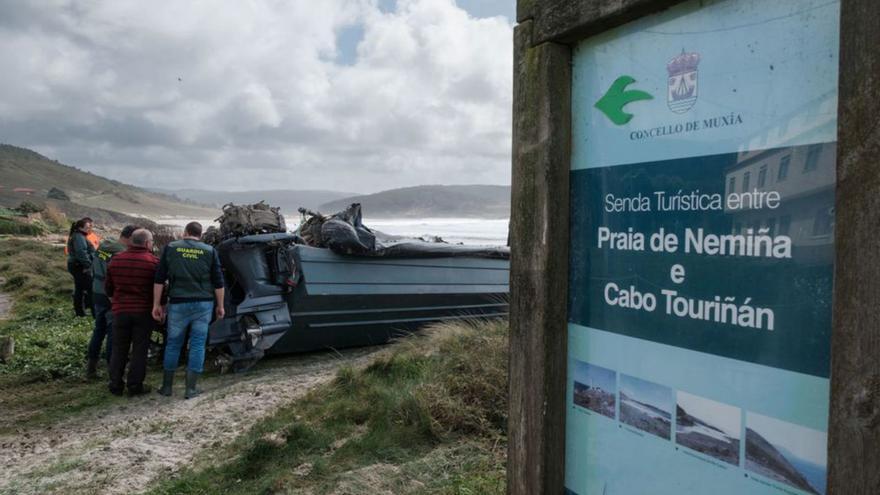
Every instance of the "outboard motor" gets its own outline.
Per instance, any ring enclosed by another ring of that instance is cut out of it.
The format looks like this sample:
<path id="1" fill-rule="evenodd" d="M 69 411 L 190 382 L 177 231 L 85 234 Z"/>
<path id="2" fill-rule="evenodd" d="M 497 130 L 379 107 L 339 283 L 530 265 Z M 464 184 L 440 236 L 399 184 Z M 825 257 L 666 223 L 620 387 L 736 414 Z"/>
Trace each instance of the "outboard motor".
<path id="1" fill-rule="evenodd" d="M 285 297 L 296 285 L 298 276 L 295 263 L 288 247 L 298 239 L 295 235 L 284 233 L 254 235 L 228 239 L 220 243 L 217 247 L 226 280 L 226 318 L 213 322 L 209 332 L 209 345 L 214 346 L 227 346 L 234 370 L 239 371 L 246 369 L 262 357 L 266 351 L 291 328 L 291 316 Z"/>

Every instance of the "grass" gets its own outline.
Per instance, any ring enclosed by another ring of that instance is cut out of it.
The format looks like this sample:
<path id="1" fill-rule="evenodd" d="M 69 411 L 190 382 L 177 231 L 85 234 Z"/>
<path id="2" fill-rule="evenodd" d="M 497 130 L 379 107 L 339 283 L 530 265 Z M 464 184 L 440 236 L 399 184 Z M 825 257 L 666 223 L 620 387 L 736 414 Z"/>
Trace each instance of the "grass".
<path id="1" fill-rule="evenodd" d="M 364 369 L 342 368 L 332 383 L 317 389 L 246 430 L 229 447 L 218 446 L 192 466 L 151 488 L 153 494 L 351 493 L 492 494 L 505 492 L 507 324 L 498 321 L 440 325 L 421 336 L 404 340 Z M 7 279 L 0 289 L 14 297 L 13 318 L 0 324 L 0 336 L 13 336 L 17 349 L 11 361 L 0 364 L 0 435 L 45 426 L 90 410 L 127 401 L 107 394 L 104 382 L 85 382 L 82 377 L 86 344 L 91 333 L 92 319 L 73 319 L 69 298 L 72 286 L 62 249 L 38 242 L 18 239 L 0 239 L 0 277 Z M 50 467 L 53 472 L 76 468 L 76 461 Z M 157 384 L 159 373 L 152 369 L 146 381 Z M 171 426 L 157 423 L 151 427 L 159 431 Z"/>
<path id="2" fill-rule="evenodd" d="M 31 426 L 51 423 L 59 419 L 118 399 L 107 393 L 104 382 L 85 382 L 83 378 L 86 347 L 91 334 L 93 322 L 92 318 L 74 318 L 70 302 L 72 279 L 66 269 L 66 259 L 62 248 L 35 241 L 16 239 L 0 239 L 0 276 L 5 280 L 0 289 L 12 296 L 14 303 L 11 319 L 0 322 L 0 337 L 11 336 L 15 342 L 15 355 L 7 362 L 0 362 L 0 410 L 5 411 L 0 420 L 0 434 Z"/>
<path id="3" fill-rule="evenodd" d="M 0 275 L 5 281 L 0 290 L 11 295 L 14 302 L 11 318 L 0 322 L 0 338 L 11 336 L 15 342 L 15 353 L 8 362 L 0 362 L 0 435 L 36 426 L 48 425 L 91 409 L 127 401 L 107 393 L 105 380 L 85 381 L 85 365 L 86 351 L 94 323 L 93 318 L 74 318 L 70 297 L 73 287 L 72 278 L 66 269 L 66 259 L 62 248 L 37 241 L 19 239 L 0 239 Z M 159 370 L 148 368 L 146 383 L 157 383 L 161 374 Z"/>
<path id="4" fill-rule="evenodd" d="M 7 375 L 14 375 L 21 381 L 79 376 L 82 369 L 85 350 L 93 324 L 91 318 L 74 318 L 69 300 L 72 289 L 72 279 L 66 269 L 66 259 L 62 248 L 34 241 L 15 239 L 0 239 L 0 276 L 5 280 L 0 289 L 12 296 L 14 301 L 12 318 L 0 324 L 0 336 L 12 336 L 15 341 L 15 355 L 6 363 L 0 363 L 0 379 Z"/>
<path id="5" fill-rule="evenodd" d="M 66 473 L 80 468 L 85 464 L 85 460 L 80 457 L 72 457 L 68 458 L 64 458 L 46 467 L 39 469 L 27 474 L 27 477 L 35 479 L 48 478 L 60 474 Z"/>
<path id="6" fill-rule="evenodd" d="M 24 431 L 37 427 L 45 427 L 95 408 L 116 404 L 126 404 L 127 398 L 113 396 L 107 392 L 106 383 L 102 381 L 89 382 L 71 378 L 42 382 L 23 382 L 7 375 L 0 379 L 0 409 L 4 412 L 0 419 L 0 435 Z M 149 377 L 155 383 L 157 374 Z"/>
<path id="7" fill-rule="evenodd" d="M 332 383 L 314 390 L 305 397 L 254 425 L 230 446 L 202 461 L 201 468 L 188 468 L 153 488 L 153 495 L 163 494 L 348 493 L 501 494 L 505 490 L 507 324 L 498 321 L 440 325 L 431 330 L 428 337 L 413 338 L 363 369 L 342 368 Z"/>

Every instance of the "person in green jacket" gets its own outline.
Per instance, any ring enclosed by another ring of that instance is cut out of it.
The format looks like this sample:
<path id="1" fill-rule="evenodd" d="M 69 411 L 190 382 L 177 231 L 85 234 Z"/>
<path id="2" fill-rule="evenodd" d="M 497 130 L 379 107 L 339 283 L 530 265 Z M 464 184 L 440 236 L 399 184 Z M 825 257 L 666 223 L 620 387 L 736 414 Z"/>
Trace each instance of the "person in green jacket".
<path id="1" fill-rule="evenodd" d="M 195 397 L 201 392 L 196 386 L 198 377 L 203 371 L 206 341 L 212 316 L 221 319 L 225 316 L 224 301 L 224 281 L 217 251 L 211 246 L 200 241 L 203 226 L 197 222 L 190 222 L 185 228 L 183 238 L 167 245 L 163 251 L 154 281 L 153 318 L 157 321 L 162 321 L 167 317 L 167 335 L 163 366 L 164 370 L 163 383 L 159 393 L 169 397 L 172 393 L 173 379 L 188 328 L 189 340 L 185 398 Z M 167 281 L 169 302 L 166 309 L 161 306 L 161 297 Z"/>
<path id="2" fill-rule="evenodd" d="M 91 295 L 92 287 L 91 267 L 95 250 L 94 246 L 88 241 L 87 236 L 91 231 L 93 222 L 91 218 L 85 217 L 73 223 L 67 240 L 67 268 L 74 280 L 73 307 L 77 317 L 86 317 L 85 308 L 92 309 L 92 299 Z"/>
<path id="3" fill-rule="evenodd" d="M 102 343 L 106 340 L 105 353 L 109 369 L 110 356 L 112 347 L 112 321 L 111 300 L 107 297 L 104 287 L 108 265 L 111 259 L 115 254 L 124 250 L 129 246 L 131 235 L 139 227 L 128 225 L 122 229 L 118 241 L 106 239 L 102 241 L 95 253 L 92 265 L 92 285 L 93 313 L 95 320 L 93 331 L 88 347 L 86 376 L 91 379 L 97 378 L 97 365 L 100 355 Z"/>

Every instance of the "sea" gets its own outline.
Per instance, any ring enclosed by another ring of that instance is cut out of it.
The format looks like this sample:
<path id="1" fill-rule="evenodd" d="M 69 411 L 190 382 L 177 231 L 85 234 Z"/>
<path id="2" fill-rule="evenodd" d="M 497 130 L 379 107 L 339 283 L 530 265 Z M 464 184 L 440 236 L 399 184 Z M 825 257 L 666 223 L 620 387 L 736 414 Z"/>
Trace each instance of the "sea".
<path id="1" fill-rule="evenodd" d="M 457 244 L 502 246 L 507 244 L 509 219 L 446 218 L 425 218 L 419 219 L 401 218 L 399 219 L 365 219 L 364 224 L 371 229 L 387 234 L 408 237 L 438 236 L 447 242 Z M 160 217 L 155 220 L 161 224 L 167 224 L 182 227 L 191 221 L 198 221 L 204 226 L 214 225 L 213 219 L 207 219 L 172 217 Z M 300 220 L 299 215 L 285 218 L 288 229 L 293 230 L 299 225 Z"/>
<path id="2" fill-rule="evenodd" d="M 812 487 L 824 495 L 826 493 L 827 473 L 826 467 L 814 464 L 797 456 L 790 451 L 779 446 L 775 446 L 792 465 L 805 477 Z"/>

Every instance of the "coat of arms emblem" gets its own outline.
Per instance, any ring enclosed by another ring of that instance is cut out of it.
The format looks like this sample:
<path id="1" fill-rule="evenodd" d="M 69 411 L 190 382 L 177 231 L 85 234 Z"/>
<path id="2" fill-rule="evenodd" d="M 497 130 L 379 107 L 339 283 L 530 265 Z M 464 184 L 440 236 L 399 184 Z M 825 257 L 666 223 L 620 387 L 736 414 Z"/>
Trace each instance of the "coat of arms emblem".
<path id="1" fill-rule="evenodd" d="M 696 103 L 698 96 L 698 76 L 697 67 L 700 61 L 700 55 L 694 52 L 686 53 L 683 49 L 681 54 L 673 58 L 667 63 L 668 79 L 668 89 L 667 104 L 671 111 L 679 114 L 687 112 Z"/>

